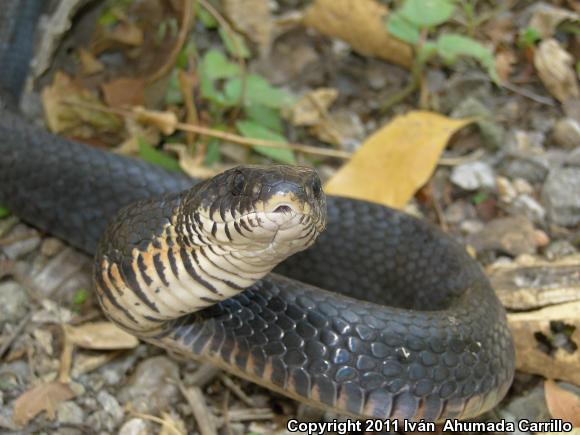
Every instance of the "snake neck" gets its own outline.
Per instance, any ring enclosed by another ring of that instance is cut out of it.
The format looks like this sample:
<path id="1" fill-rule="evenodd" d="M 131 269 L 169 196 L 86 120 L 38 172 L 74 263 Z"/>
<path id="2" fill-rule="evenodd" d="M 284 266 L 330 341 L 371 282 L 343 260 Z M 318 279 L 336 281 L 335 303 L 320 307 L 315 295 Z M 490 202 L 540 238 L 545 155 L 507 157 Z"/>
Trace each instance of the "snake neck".
<path id="1" fill-rule="evenodd" d="M 108 229 L 100 244 L 95 261 L 95 286 L 103 309 L 112 320 L 132 333 L 142 336 L 154 336 L 162 334 L 168 321 L 203 309 L 234 296 L 250 286 L 270 272 L 280 261 L 296 251 L 276 241 L 277 232 L 272 234 L 272 242 L 253 243 L 249 235 L 259 224 L 259 219 L 252 215 L 242 218 L 236 225 L 213 221 L 198 213 L 187 213 L 183 208 L 183 194 L 171 197 L 166 197 L 156 202 L 152 200 L 139 203 L 121 211 Z M 154 213 L 144 211 L 154 208 Z"/>

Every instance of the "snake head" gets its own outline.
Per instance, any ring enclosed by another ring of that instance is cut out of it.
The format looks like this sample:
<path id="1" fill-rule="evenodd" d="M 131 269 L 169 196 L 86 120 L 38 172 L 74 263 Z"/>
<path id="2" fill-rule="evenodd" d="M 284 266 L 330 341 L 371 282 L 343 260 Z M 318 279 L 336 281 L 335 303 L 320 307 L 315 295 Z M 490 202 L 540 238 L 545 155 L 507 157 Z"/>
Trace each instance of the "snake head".
<path id="1" fill-rule="evenodd" d="M 198 230 L 203 231 L 205 237 L 223 249 L 230 251 L 236 250 L 242 256 L 261 262 L 267 257 L 267 262 L 274 262 L 273 266 L 287 257 L 312 245 L 319 234 L 324 230 L 326 223 L 326 199 L 317 173 L 313 169 L 305 167 L 281 165 L 271 166 L 237 166 L 193 188 L 184 202 L 184 211 L 198 221 Z"/>

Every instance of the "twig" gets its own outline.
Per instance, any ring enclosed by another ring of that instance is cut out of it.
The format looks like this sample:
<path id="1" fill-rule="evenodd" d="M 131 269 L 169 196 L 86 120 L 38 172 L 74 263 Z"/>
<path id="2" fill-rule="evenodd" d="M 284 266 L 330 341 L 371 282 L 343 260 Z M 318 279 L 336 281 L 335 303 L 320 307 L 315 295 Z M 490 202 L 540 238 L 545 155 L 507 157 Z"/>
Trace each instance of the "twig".
<path id="1" fill-rule="evenodd" d="M 168 428 L 172 432 L 176 435 L 185 435 L 171 423 L 159 417 L 147 414 L 138 413 L 138 412 L 131 410 L 131 414 L 137 417 L 155 422 L 159 424 Z"/>
<path id="2" fill-rule="evenodd" d="M 24 329 L 32 317 L 32 313 L 29 312 L 19 323 L 7 339 L 0 348 L 0 360 L 10 347 L 14 341 L 21 333 Z"/>
<path id="3" fill-rule="evenodd" d="M 146 83 L 151 83 L 156 81 L 170 72 L 176 61 L 178 55 L 184 44 L 188 34 L 193 15 L 192 11 L 193 7 L 192 6 L 193 0 L 183 0 L 181 27 L 178 35 L 177 40 L 165 61 L 157 71 L 156 71 L 146 79 Z"/>
<path id="4" fill-rule="evenodd" d="M 25 233 L 27 234 L 23 234 L 8 238 L 4 239 L 0 239 L 0 246 L 4 246 L 9 245 L 14 243 L 31 239 L 38 237 L 38 234 L 34 233 Z"/>
<path id="5" fill-rule="evenodd" d="M 246 138 L 238 135 L 196 125 L 177 122 L 173 127 L 178 130 L 187 131 L 209 136 L 239 144 L 249 146 L 261 146 L 275 148 L 287 149 L 304 153 L 344 159 L 348 159 L 352 156 L 350 152 L 323 148 L 294 143 L 287 143 L 277 142 L 259 139 Z M 143 115 L 135 113 L 135 109 L 130 111 L 118 108 L 102 107 L 89 103 L 62 99 L 61 102 L 71 105 L 118 115 L 126 117 L 132 117 L 136 118 Z"/>
<path id="6" fill-rule="evenodd" d="M 191 385 L 202 388 L 209 383 L 220 373 L 220 369 L 216 368 L 215 366 L 208 363 L 203 363 L 193 374 L 191 378 L 187 380 L 191 383 Z"/>
<path id="7" fill-rule="evenodd" d="M 463 156 L 451 157 L 441 157 L 438 162 L 438 165 L 443 166 L 455 166 L 466 163 L 478 160 L 485 154 L 485 151 L 481 149 L 478 149 L 473 152 L 469 154 Z"/>
<path id="8" fill-rule="evenodd" d="M 538 95 L 524 88 L 515 85 L 504 80 L 501 85 L 505 88 L 513 92 L 529 99 L 538 103 L 546 105 L 553 107 L 555 104 L 551 98 Z"/>
<path id="9" fill-rule="evenodd" d="M 254 401 L 243 392 L 242 389 L 227 376 L 223 373 L 220 377 L 220 379 L 225 386 L 230 390 L 243 402 L 248 406 L 253 408 L 255 405 Z"/>
<path id="10" fill-rule="evenodd" d="M 212 414 L 205 404 L 204 395 L 199 387 L 191 387 L 187 389 L 181 382 L 178 384 L 181 392 L 186 399 L 196 420 L 201 435 L 217 435 L 216 425 Z"/>

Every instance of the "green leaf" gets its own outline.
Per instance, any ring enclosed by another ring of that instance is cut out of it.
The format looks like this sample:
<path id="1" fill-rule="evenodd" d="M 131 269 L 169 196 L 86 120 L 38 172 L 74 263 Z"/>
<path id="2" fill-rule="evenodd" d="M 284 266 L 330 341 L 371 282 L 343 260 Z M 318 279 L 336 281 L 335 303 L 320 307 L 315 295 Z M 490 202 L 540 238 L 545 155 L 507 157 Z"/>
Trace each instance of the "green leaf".
<path id="1" fill-rule="evenodd" d="M 144 139 L 139 138 L 139 153 L 140 157 L 144 160 L 162 167 L 170 171 L 181 172 L 181 169 L 177 160 L 165 153 L 156 149 L 143 140 Z"/>
<path id="2" fill-rule="evenodd" d="M 219 148 L 219 144 L 220 144 L 219 140 L 215 138 L 212 138 L 208 141 L 205 155 L 204 164 L 209 167 L 221 161 L 221 157 Z"/>
<path id="3" fill-rule="evenodd" d="M 194 40 L 188 40 L 184 47 L 180 51 L 176 60 L 176 66 L 182 69 L 186 69 L 188 65 L 190 57 L 195 58 L 197 55 L 197 49 Z"/>
<path id="4" fill-rule="evenodd" d="M 388 32 L 393 36 L 412 45 L 418 45 L 420 37 L 420 29 L 408 20 L 399 12 L 395 12 L 388 15 L 387 28 Z"/>
<path id="5" fill-rule="evenodd" d="M 521 48 L 525 48 L 533 46 L 537 42 L 541 39 L 541 35 L 537 29 L 530 27 L 525 28 L 520 34 L 518 38 L 518 46 Z"/>
<path id="6" fill-rule="evenodd" d="M 236 126 L 238 130 L 243 136 L 251 138 L 267 140 L 284 143 L 287 143 L 286 139 L 282 136 L 250 120 L 236 121 Z M 272 159 L 283 163 L 292 164 L 296 164 L 295 156 L 292 150 L 286 149 L 258 146 L 254 146 L 253 149 L 258 152 Z"/>
<path id="7" fill-rule="evenodd" d="M 474 58 L 480 62 L 486 69 L 491 78 L 498 84 L 500 81 L 495 69 L 495 62 L 492 51 L 475 40 L 458 34 L 444 34 L 439 37 L 436 43 L 438 54 L 447 62 L 451 64 L 455 63 L 460 56 L 465 56 Z"/>
<path id="8" fill-rule="evenodd" d="M 240 68 L 238 64 L 228 61 L 224 54 L 220 51 L 216 49 L 208 50 L 203 57 L 201 63 L 201 69 L 208 78 L 212 80 L 229 78 L 241 75 Z"/>
<path id="9" fill-rule="evenodd" d="M 4 218 L 10 215 L 11 213 L 9 209 L 7 207 L 0 205 L 0 218 Z"/>
<path id="10" fill-rule="evenodd" d="M 248 118 L 265 127 L 275 132 L 279 133 L 283 133 L 284 129 L 284 125 L 282 120 L 278 111 L 262 105 L 258 104 L 254 104 L 246 107 L 245 112 Z"/>
<path id="11" fill-rule="evenodd" d="M 225 46 L 228 53 L 237 58 L 241 58 L 246 59 L 250 57 L 251 53 L 245 42 L 243 37 L 237 33 L 232 31 L 227 33 L 221 26 L 218 30 L 220 36 Z"/>
<path id="12" fill-rule="evenodd" d="M 73 300 L 72 301 L 74 305 L 80 305 L 84 304 L 87 300 L 89 296 L 89 292 L 86 289 L 82 288 L 76 291 L 73 296 Z"/>
<path id="13" fill-rule="evenodd" d="M 488 199 L 489 199 L 489 195 L 487 193 L 483 192 L 479 192 L 472 197 L 472 203 L 475 205 L 481 204 L 482 203 Z"/>
<path id="14" fill-rule="evenodd" d="M 452 0 L 405 0 L 400 12 L 402 15 L 418 27 L 431 27 L 436 26 L 445 22 L 451 17 L 455 9 L 455 6 Z"/>
<path id="15" fill-rule="evenodd" d="M 248 106 L 256 104 L 262 105 L 270 108 L 279 109 L 292 103 L 293 97 L 286 91 L 271 86 L 266 79 L 258 75 L 250 74 L 245 77 L 245 86 L 244 103 Z M 225 86 L 224 91 L 227 100 L 232 101 L 240 101 L 242 93 L 242 78 L 235 78 L 228 81 Z"/>

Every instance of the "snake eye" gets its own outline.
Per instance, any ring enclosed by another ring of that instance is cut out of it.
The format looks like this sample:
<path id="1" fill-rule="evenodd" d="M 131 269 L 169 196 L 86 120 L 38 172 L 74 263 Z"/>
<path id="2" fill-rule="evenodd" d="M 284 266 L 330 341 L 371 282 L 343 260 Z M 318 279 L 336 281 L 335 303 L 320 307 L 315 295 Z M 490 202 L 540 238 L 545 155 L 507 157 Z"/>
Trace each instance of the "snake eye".
<path id="1" fill-rule="evenodd" d="M 312 187 L 312 188 L 315 198 L 319 199 L 322 193 L 322 187 L 319 179 L 316 179 L 313 184 Z"/>
<path id="2" fill-rule="evenodd" d="M 241 195 L 244 190 L 246 184 L 244 175 L 240 172 L 237 172 L 232 181 L 231 189 L 231 193 L 235 196 L 237 196 Z"/>

